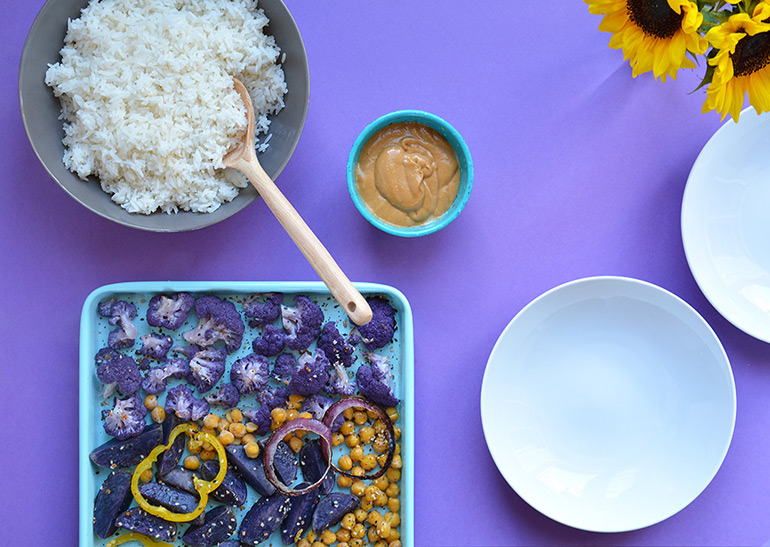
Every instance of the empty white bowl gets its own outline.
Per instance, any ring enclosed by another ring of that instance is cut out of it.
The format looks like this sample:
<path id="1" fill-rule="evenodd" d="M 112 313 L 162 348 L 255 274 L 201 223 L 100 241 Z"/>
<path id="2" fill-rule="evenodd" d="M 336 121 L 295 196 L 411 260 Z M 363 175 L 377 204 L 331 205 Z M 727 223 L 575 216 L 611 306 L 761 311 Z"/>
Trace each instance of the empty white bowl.
<path id="1" fill-rule="evenodd" d="M 729 120 L 715 133 L 704 147 L 692 168 L 684 194 L 681 217 L 683 244 L 691 271 L 704 294 L 723 316 L 743 331 L 765 342 L 770 342 L 770 246 L 767 239 L 770 234 L 770 183 L 770 156 L 767 152 L 767 144 L 770 137 L 770 119 L 759 115 L 751 108 L 742 111 L 739 124 Z"/>
<path id="2" fill-rule="evenodd" d="M 696 498 L 711 481 L 723 461 L 732 437 L 736 408 L 735 387 L 728 359 L 714 332 L 695 310 L 670 292 L 645 282 L 620 277 L 601 277 L 578 280 L 558 287 L 535 299 L 514 318 L 500 336 L 487 363 L 481 394 L 481 412 L 485 438 L 495 463 L 511 487 L 531 506 L 553 519 L 575 528 L 603 532 L 621 532 L 652 525 L 678 512 Z"/>

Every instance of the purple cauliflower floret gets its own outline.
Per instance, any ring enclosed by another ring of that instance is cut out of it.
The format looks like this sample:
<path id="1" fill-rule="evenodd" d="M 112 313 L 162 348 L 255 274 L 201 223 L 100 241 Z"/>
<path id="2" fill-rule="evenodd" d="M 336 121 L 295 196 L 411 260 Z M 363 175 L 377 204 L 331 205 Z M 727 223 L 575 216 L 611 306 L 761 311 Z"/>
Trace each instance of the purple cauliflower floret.
<path id="1" fill-rule="evenodd" d="M 260 389 L 266 385 L 268 381 L 270 363 L 266 357 L 252 353 L 234 362 L 230 372 L 230 378 L 232 383 L 241 394 L 246 395 Z"/>
<path id="2" fill-rule="evenodd" d="M 221 348 L 203 348 L 196 352 L 189 361 L 189 368 L 188 381 L 196 387 L 199 393 L 204 393 L 208 391 L 218 382 L 225 372 L 226 351 Z"/>
<path id="3" fill-rule="evenodd" d="M 252 346 L 254 353 L 265 356 L 274 356 L 279 354 L 284 348 L 286 336 L 282 328 L 272 325 L 267 325 L 264 329 L 261 337 L 256 338 L 253 342 Z"/>
<path id="4" fill-rule="evenodd" d="M 358 368 L 356 376 L 359 390 L 361 394 L 374 403 L 387 407 L 396 406 L 400 401 L 395 395 L 395 386 L 389 364 L 389 358 L 371 353 L 368 353 L 364 355 L 369 364 L 362 365 Z"/>
<path id="5" fill-rule="evenodd" d="M 137 314 L 136 306 L 126 301 L 111 299 L 99 303 L 98 308 L 99 314 L 107 318 L 110 325 L 117 326 L 117 328 L 109 333 L 108 338 L 108 346 L 114 349 L 118 349 L 127 348 L 133 346 L 135 340 L 138 335 L 138 330 L 132 320 Z"/>
<path id="6" fill-rule="evenodd" d="M 245 418 L 256 425 L 258 429 L 256 431 L 257 435 L 266 435 L 270 430 L 272 421 L 271 412 L 269 408 L 263 405 L 259 407 L 250 407 L 242 408 L 242 413 Z"/>
<path id="7" fill-rule="evenodd" d="M 187 360 L 183 358 L 178 357 L 169 359 L 160 366 L 151 368 L 142 381 L 142 387 L 148 394 L 158 394 L 166 390 L 167 386 L 167 381 L 170 377 L 179 379 L 186 378 L 190 371 Z"/>
<path id="8" fill-rule="evenodd" d="M 97 368 L 97 376 L 104 385 L 102 395 L 105 399 L 110 397 L 117 389 L 123 396 L 132 395 L 138 391 L 141 381 L 141 375 L 137 365 L 133 358 L 129 356 L 116 353 L 117 358 L 112 356 L 108 359 L 102 361 Z M 99 352 L 96 357 L 99 358 Z"/>
<path id="9" fill-rule="evenodd" d="M 139 337 L 142 342 L 142 347 L 137 350 L 137 354 L 144 355 L 159 360 L 163 360 L 173 345 L 173 341 L 170 336 L 166 336 L 156 333 L 151 333 Z"/>
<path id="10" fill-rule="evenodd" d="M 378 297 L 374 297 L 366 299 L 370 306 L 373 314 L 371 321 L 366 324 L 357 327 L 358 332 L 366 348 L 370 351 L 384 347 L 387 344 L 392 340 L 395 328 L 395 311 L 389 303 L 384 298 Z"/>
<path id="11" fill-rule="evenodd" d="M 288 386 L 290 393 L 305 396 L 316 394 L 323 390 L 330 378 L 328 371 L 330 364 L 328 359 L 322 350 L 316 350 L 315 356 L 304 354 L 298 359 L 296 367 Z"/>
<path id="12" fill-rule="evenodd" d="M 348 376 L 347 370 L 339 361 L 334 361 L 329 375 L 330 377 L 329 381 L 325 388 L 325 391 L 330 394 L 335 394 L 343 396 L 351 396 L 355 394 L 356 388 L 355 381 Z"/>
<path id="13" fill-rule="evenodd" d="M 290 393 L 288 389 L 284 386 L 280 386 L 276 387 L 268 387 L 260 391 L 257 395 L 257 399 L 263 407 L 267 407 L 269 412 L 280 406 L 284 406 L 288 400 Z"/>
<path id="14" fill-rule="evenodd" d="M 271 411 L 275 408 L 285 406 L 288 400 L 289 392 L 287 388 L 283 386 L 277 387 L 267 387 L 258 392 L 257 399 L 260 404 L 260 407 L 247 407 L 241 409 L 244 416 L 250 421 L 258 426 L 257 435 L 264 435 L 268 433 L 272 422 Z"/>
<path id="15" fill-rule="evenodd" d="M 252 327 L 262 326 L 275 322 L 281 315 L 281 307 L 284 297 L 283 293 L 267 293 L 254 295 L 246 299 L 243 305 L 245 315 L 250 318 L 249 325 Z"/>
<path id="16" fill-rule="evenodd" d="M 169 390 L 166 397 L 165 408 L 167 414 L 175 413 L 178 418 L 184 421 L 194 421 L 202 418 L 209 413 L 210 407 L 209 403 L 204 400 L 196 398 L 188 386 L 181 384 Z"/>
<path id="17" fill-rule="evenodd" d="M 322 420 L 328 409 L 335 401 L 322 395 L 317 394 L 306 397 L 303 403 L 302 410 L 309 412 L 318 420 Z M 332 430 L 336 432 L 345 420 L 345 419 L 342 413 L 340 413 L 332 425 Z"/>
<path id="18" fill-rule="evenodd" d="M 347 344 L 352 347 L 358 346 L 362 341 L 360 336 L 354 329 L 354 331 L 350 333 L 347 339 Z"/>
<path id="19" fill-rule="evenodd" d="M 317 348 L 322 349 L 332 364 L 337 363 L 349 369 L 356 359 L 354 355 L 354 347 L 347 343 L 336 327 L 334 321 L 329 321 L 323 325 L 322 331 L 317 343 Z"/>
<path id="20" fill-rule="evenodd" d="M 232 383 L 224 383 L 215 392 L 205 397 L 205 399 L 211 406 L 219 406 L 225 409 L 229 409 L 238 405 L 241 396 L 239 391 Z"/>
<path id="21" fill-rule="evenodd" d="M 285 342 L 288 348 L 295 351 L 305 351 L 319 335 L 324 318 L 323 313 L 317 304 L 305 296 L 295 296 L 295 307 L 281 306 L 283 328 L 287 334 Z"/>
<path id="22" fill-rule="evenodd" d="M 100 349 L 95 356 L 95 362 L 97 366 L 106 363 L 118 361 L 122 358 L 122 354 L 109 347 L 105 347 Z"/>
<path id="23" fill-rule="evenodd" d="M 106 410 L 102 411 L 102 417 L 104 421 L 104 428 L 107 433 L 119 440 L 124 440 L 142 433 L 145 427 L 145 418 L 147 411 L 140 396 L 137 393 L 125 399 L 115 399 L 113 410 Z"/>
<path id="24" fill-rule="evenodd" d="M 172 330 L 176 330 L 186 321 L 189 310 L 193 307 L 195 300 L 189 293 L 179 293 L 171 296 L 157 295 L 150 299 L 149 306 L 147 313 L 147 320 L 148 324 L 154 327 L 163 327 Z"/>
<path id="25" fill-rule="evenodd" d="M 239 348 L 242 342 L 245 327 L 240 315 L 232 302 L 222 300 L 215 296 L 202 296 L 195 301 L 195 311 L 199 321 L 196 327 L 183 333 L 183 337 L 188 343 L 200 346 L 210 346 L 221 340 L 225 345 L 227 353 L 231 353 Z"/>
<path id="26" fill-rule="evenodd" d="M 282 353 L 276 358 L 274 366 L 271 372 L 271 376 L 277 380 L 286 384 L 288 384 L 296 369 L 296 359 L 292 354 L 286 353 Z"/>

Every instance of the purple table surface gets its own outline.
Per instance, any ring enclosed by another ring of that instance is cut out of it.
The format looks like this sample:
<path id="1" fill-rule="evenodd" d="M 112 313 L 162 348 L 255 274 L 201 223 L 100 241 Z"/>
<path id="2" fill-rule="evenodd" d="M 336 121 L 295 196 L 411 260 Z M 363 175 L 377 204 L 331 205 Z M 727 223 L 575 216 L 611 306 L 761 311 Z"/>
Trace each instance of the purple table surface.
<path id="1" fill-rule="evenodd" d="M 712 308 L 693 280 L 680 237 L 680 206 L 688 173 L 701 148 L 721 123 L 717 115 L 699 113 L 705 92 L 692 93 L 703 68 L 661 85 L 648 74 L 633 80 L 621 53 L 607 48 L 608 34 L 598 32 L 599 19 L 581 2 L 457 2 L 375 2 L 287 0 L 306 42 L 313 89 L 308 119 L 297 150 L 277 183 L 353 280 L 387 283 L 401 289 L 414 307 L 416 349 L 415 545 L 422 546 L 595 545 L 765 545 L 770 539 L 770 465 L 766 462 L 770 446 L 770 348 L 733 327 Z M 595 534 L 572 529 L 540 515 L 511 490 L 491 460 L 481 429 L 479 398 L 485 363 L 499 333 L 524 305 L 543 292 L 570 279 L 603 274 L 637 277 L 675 292 L 702 313 L 724 343 L 736 376 L 739 410 L 733 442 L 721 471 L 700 497 L 674 517 L 647 529 L 621 534 Z M 89 291 L 106 283 L 139 280 L 314 280 L 315 274 L 261 202 L 212 227 L 191 233 L 159 234 L 131 230 L 91 214 L 62 191 L 40 166 L 25 136 L 18 107 L 17 70 L 25 36 L 44 0 L 5 1 L 0 67 L 0 241 L 3 331 L 0 396 L 6 430 L 2 444 L 2 545 L 74 545 L 77 539 L 78 337 L 80 308 Z M 411 240 L 392 237 L 371 227 L 356 211 L 346 188 L 345 165 L 351 144 L 365 125 L 384 113 L 403 108 L 424 109 L 445 118 L 462 133 L 472 152 L 477 176 L 469 204 L 455 222 L 439 233 Z"/>

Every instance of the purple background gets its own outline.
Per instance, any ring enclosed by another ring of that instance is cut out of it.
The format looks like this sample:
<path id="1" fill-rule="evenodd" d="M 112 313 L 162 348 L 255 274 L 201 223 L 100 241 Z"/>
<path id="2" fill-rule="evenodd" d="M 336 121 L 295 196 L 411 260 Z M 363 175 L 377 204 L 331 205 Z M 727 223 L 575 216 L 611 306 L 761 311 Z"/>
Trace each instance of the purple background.
<path id="1" fill-rule="evenodd" d="M 582 2 L 416 2 L 288 1 L 308 48 L 312 90 L 309 115 L 299 146 L 278 184 L 353 280 L 388 283 L 403 291 L 413 306 L 416 328 L 416 427 L 415 544 L 423 546 L 582 545 L 763 545 L 770 540 L 770 467 L 766 461 L 770 445 L 770 353 L 767 345 L 742 333 L 717 314 L 699 290 L 689 270 L 680 239 L 680 202 L 690 167 L 702 146 L 721 123 L 717 115 L 699 113 L 705 92 L 692 93 L 702 68 L 662 85 L 647 75 L 634 79 L 620 52 L 607 48 L 609 36 L 596 30 L 600 21 Z M 480 427 L 479 396 L 485 362 L 499 333 L 518 310 L 539 294 L 570 279 L 601 274 L 625 275 L 656 283 L 678 294 L 702 313 L 724 343 L 735 373 L 740 407 L 733 442 L 722 469 L 704 493 L 681 513 L 649 529 L 614 536 L 572 530 L 539 514 L 512 492 L 493 464 Z M 4 545 L 74 545 L 77 537 L 77 405 L 79 313 L 86 294 L 104 283 L 138 280 L 313 280 L 314 273 L 260 201 L 216 226 L 191 233 L 155 234 L 128 229 L 91 214 L 64 193 L 39 165 L 22 128 L 17 96 L 18 63 L 25 36 L 43 0 L 4 1 L 0 65 L 0 242 L 3 332 L 0 397 L 5 432 L 2 443 L 3 485 L 0 494 Z M 477 172 L 470 202 L 455 222 L 441 232 L 414 240 L 399 239 L 376 230 L 359 215 L 346 192 L 345 165 L 349 148 L 362 128 L 381 114 L 404 108 L 424 109 L 449 120 L 467 140 Z"/>

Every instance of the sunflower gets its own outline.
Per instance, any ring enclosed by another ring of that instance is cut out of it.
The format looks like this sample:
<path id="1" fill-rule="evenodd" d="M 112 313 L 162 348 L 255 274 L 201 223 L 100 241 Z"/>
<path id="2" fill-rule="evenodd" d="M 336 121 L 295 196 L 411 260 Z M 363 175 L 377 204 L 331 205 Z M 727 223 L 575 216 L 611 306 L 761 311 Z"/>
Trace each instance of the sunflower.
<path id="1" fill-rule="evenodd" d="M 758 113 L 770 111 L 770 31 L 770 0 L 763 0 L 754 10 L 751 17 L 746 13 L 738 13 L 730 16 L 727 21 L 709 30 L 705 37 L 714 48 L 708 62 L 714 67 L 703 108 L 703 112 L 715 110 L 721 113 L 722 120 L 729 113 L 737 122 L 747 92 L 750 103 Z"/>
<path id="2" fill-rule="evenodd" d="M 667 75 L 676 78 L 676 72 L 681 68 L 695 68 L 695 64 L 686 56 L 688 51 L 698 55 L 704 53 L 707 47 L 707 41 L 697 32 L 703 21 L 703 17 L 694 1 L 685 0 L 585 0 L 591 13 L 604 16 L 598 30 L 613 33 L 608 46 L 615 49 L 622 48 L 625 59 L 629 60 L 634 77 L 645 72 L 652 71 L 654 76 L 665 82 Z"/>

